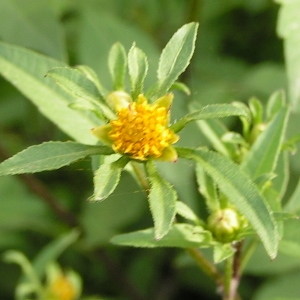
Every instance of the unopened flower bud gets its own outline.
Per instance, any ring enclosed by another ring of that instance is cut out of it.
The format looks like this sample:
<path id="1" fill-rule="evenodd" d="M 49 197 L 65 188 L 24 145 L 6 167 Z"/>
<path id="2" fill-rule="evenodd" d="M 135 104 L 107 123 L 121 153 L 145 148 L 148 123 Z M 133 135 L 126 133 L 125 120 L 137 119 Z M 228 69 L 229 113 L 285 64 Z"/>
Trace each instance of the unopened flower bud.
<path id="1" fill-rule="evenodd" d="M 209 216 L 208 221 L 208 228 L 212 233 L 215 238 L 219 241 L 223 243 L 228 243 L 234 241 L 238 232 L 240 228 L 240 223 L 239 216 L 236 211 L 230 208 L 225 208 L 227 209 L 222 209 L 215 212 L 211 215 Z"/>

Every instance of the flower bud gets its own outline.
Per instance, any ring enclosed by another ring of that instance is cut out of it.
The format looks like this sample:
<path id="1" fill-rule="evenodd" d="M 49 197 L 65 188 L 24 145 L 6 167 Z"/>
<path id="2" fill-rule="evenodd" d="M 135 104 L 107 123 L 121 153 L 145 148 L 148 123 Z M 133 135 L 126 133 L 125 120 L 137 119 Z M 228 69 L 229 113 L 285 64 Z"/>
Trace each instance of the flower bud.
<path id="1" fill-rule="evenodd" d="M 132 101 L 131 96 L 127 93 L 123 91 L 115 91 L 108 94 L 106 98 L 109 105 L 117 111 L 123 108 L 127 108 L 130 102 L 131 103 Z"/>
<path id="2" fill-rule="evenodd" d="M 223 209 L 215 211 L 214 213 L 209 216 L 208 221 L 208 228 L 212 233 L 215 238 L 219 241 L 223 243 L 228 243 L 234 241 L 238 232 L 240 228 L 240 222 L 238 213 L 234 210 L 230 208 L 225 208 L 227 209 Z"/>

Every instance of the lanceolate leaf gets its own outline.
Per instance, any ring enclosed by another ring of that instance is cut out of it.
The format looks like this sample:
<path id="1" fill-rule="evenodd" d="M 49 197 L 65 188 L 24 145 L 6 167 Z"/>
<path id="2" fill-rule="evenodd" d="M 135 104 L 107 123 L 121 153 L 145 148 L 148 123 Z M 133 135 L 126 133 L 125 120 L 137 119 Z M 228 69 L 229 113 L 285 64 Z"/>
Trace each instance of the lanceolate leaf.
<path id="1" fill-rule="evenodd" d="M 110 73 L 112 77 L 113 85 L 113 89 L 116 90 L 124 90 L 124 82 L 127 63 L 127 59 L 125 50 L 122 44 L 118 43 L 115 43 L 112 47 L 109 54 L 109 60 L 108 62 Z"/>
<path id="2" fill-rule="evenodd" d="M 276 257 L 278 245 L 278 239 L 277 226 L 270 210 L 268 206 L 256 187 L 250 179 L 248 175 L 243 172 L 240 167 L 224 157 L 214 152 L 202 150 L 197 150 L 177 148 L 178 155 L 181 157 L 194 160 L 200 164 L 201 164 L 205 171 L 209 174 L 219 187 L 222 192 L 228 199 L 231 203 L 235 205 L 240 212 L 246 217 L 261 239 L 268 254 L 272 259 Z"/>
<path id="3" fill-rule="evenodd" d="M 157 74 L 158 78 L 158 90 L 154 92 L 157 98 L 165 94 L 170 88 L 177 79 L 181 73 L 183 73 L 189 64 L 194 51 L 198 25 L 197 23 L 189 23 L 180 28 L 173 36 L 163 50 L 160 58 L 158 70 Z"/>
<path id="4" fill-rule="evenodd" d="M 94 181 L 94 195 L 90 199 L 96 201 L 101 201 L 107 198 L 115 189 L 120 181 L 121 173 L 123 169 L 130 160 L 124 156 L 114 162 L 110 163 L 105 163 L 99 167 L 99 169 L 95 172 Z"/>
<path id="5" fill-rule="evenodd" d="M 111 148 L 104 146 L 92 146 L 81 144 L 74 142 L 45 142 L 43 144 L 32 146 L 18 153 L 0 164 L 0 176 L 17 174 L 41 172 L 41 171 L 57 169 L 89 156 L 99 154 L 108 155 L 114 153 Z"/>
<path id="6" fill-rule="evenodd" d="M 160 247 L 177 247 L 182 248 L 203 247 L 207 247 L 213 244 L 212 237 L 210 232 L 205 230 L 199 226 L 195 226 L 188 224 L 174 224 L 168 233 L 164 238 L 159 240 L 155 240 L 155 229 L 151 228 L 125 234 L 118 235 L 112 238 L 111 242 L 115 244 L 124 246 L 143 247 L 149 248 Z"/>
<path id="7" fill-rule="evenodd" d="M 263 174 L 270 173 L 274 171 L 282 145 L 285 133 L 288 117 L 288 107 L 283 107 L 263 132 L 259 136 L 253 145 L 245 158 L 242 163 L 242 168 L 249 174 L 252 179 L 254 179 Z"/>
<path id="8" fill-rule="evenodd" d="M 197 126 L 198 126 L 204 135 L 209 141 L 214 149 L 225 156 L 229 158 L 233 158 L 235 155 L 235 146 L 232 144 L 228 143 L 224 143 L 222 140 L 222 136 L 230 131 L 219 121 L 221 120 L 213 119 L 208 119 L 206 120 L 202 120 L 196 121 Z"/>
<path id="9" fill-rule="evenodd" d="M 155 235 L 155 239 L 159 240 L 167 234 L 170 229 L 176 213 L 176 205 L 177 195 L 171 184 L 161 177 L 154 166 L 153 162 L 148 161 L 146 165 L 148 178 L 150 183 L 149 203 L 152 216 L 154 221 Z"/>
<path id="10" fill-rule="evenodd" d="M 55 67 L 65 66 L 63 63 L 36 53 L 32 51 L 0 42 L 0 73 L 4 78 L 10 82 L 31 101 L 37 106 L 40 111 L 66 133 L 81 143 L 92 144 L 96 143 L 97 139 L 92 135 L 88 133 L 90 129 L 98 125 L 91 120 L 87 118 L 85 114 L 71 109 L 68 106 L 72 100 L 71 97 L 54 84 L 51 80 L 44 77 L 48 70 Z"/>
<path id="11" fill-rule="evenodd" d="M 51 77 L 61 88 L 65 90 L 76 99 L 84 99 L 89 101 L 97 108 L 108 118 L 113 118 L 114 115 L 107 106 L 102 96 L 99 91 L 98 87 L 80 71 L 73 68 L 65 67 L 61 67 L 52 69 L 47 72 L 47 76 Z"/>
<path id="12" fill-rule="evenodd" d="M 133 45 L 128 54 L 128 63 L 129 73 L 131 85 L 131 89 L 132 99 L 136 99 L 139 94 L 143 93 L 143 90 L 144 80 L 147 74 L 148 69 L 148 65 L 147 58 L 144 52 L 138 48 Z"/>
<path id="13" fill-rule="evenodd" d="M 171 127 L 175 132 L 179 132 L 181 130 L 189 123 L 193 121 L 205 119 L 222 118 L 232 116 L 239 116 L 247 118 L 245 119 L 250 119 L 250 112 L 248 108 L 244 105 L 226 104 L 216 104 L 214 105 L 208 105 L 199 110 L 193 112 L 185 116 L 173 125 Z"/>

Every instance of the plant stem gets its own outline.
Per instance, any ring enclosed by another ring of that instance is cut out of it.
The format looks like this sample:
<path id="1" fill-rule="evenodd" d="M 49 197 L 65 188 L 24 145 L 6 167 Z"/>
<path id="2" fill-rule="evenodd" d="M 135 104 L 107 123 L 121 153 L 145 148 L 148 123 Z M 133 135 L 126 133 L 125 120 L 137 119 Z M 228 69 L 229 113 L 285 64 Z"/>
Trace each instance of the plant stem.
<path id="1" fill-rule="evenodd" d="M 233 258 L 231 255 L 230 257 L 226 259 L 225 265 L 224 284 L 223 299 L 226 300 L 233 300 L 233 298 L 231 296 L 231 289 L 233 274 Z"/>
<path id="2" fill-rule="evenodd" d="M 208 261 L 200 251 L 196 248 L 188 248 L 187 251 L 197 264 L 204 272 L 207 275 L 212 279 L 215 281 L 219 288 L 222 288 L 223 284 L 223 280 L 221 275 L 215 266 Z"/>
<path id="3" fill-rule="evenodd" d="M 236 251 L 234 256 L 228 259 L 228 284 L 226 278 L 225 281 L 225 295 L 224 299 L 229 300 L 235 300 L 240 299 L 240 297 L 237 292 L 238 287 L 240 282 L 241 274 L 241 251 L 243 243 L 243 241 L 240 241 L 235 244 Z"/>

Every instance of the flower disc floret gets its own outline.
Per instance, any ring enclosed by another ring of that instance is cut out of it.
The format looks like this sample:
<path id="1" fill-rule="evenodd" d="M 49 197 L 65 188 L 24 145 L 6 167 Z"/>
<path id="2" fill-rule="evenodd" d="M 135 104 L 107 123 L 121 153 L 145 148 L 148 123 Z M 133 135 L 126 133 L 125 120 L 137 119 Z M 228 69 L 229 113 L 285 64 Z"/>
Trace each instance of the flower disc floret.
<path id="1" fill-rule="evenodd" d="M 137 102 L 128 103 L 128 107 L 117 110 L 117 119 L 110 121 L 111 129 L 108 133 L 109 138 L 113 141 L 112 147 L 116 152 L 128 155 L 135 159 L 144 160 L 151 158 L 160 158 L 163 154 L 165 149 L 178 140 L 178 136 L 170 129 L 168 128 L 169 116 L 169 109 L 173 96 L 170 94 L 158 99 L 154 104 L 148 104 L 146 98 L 142 95 L 139 96 Z"/>

